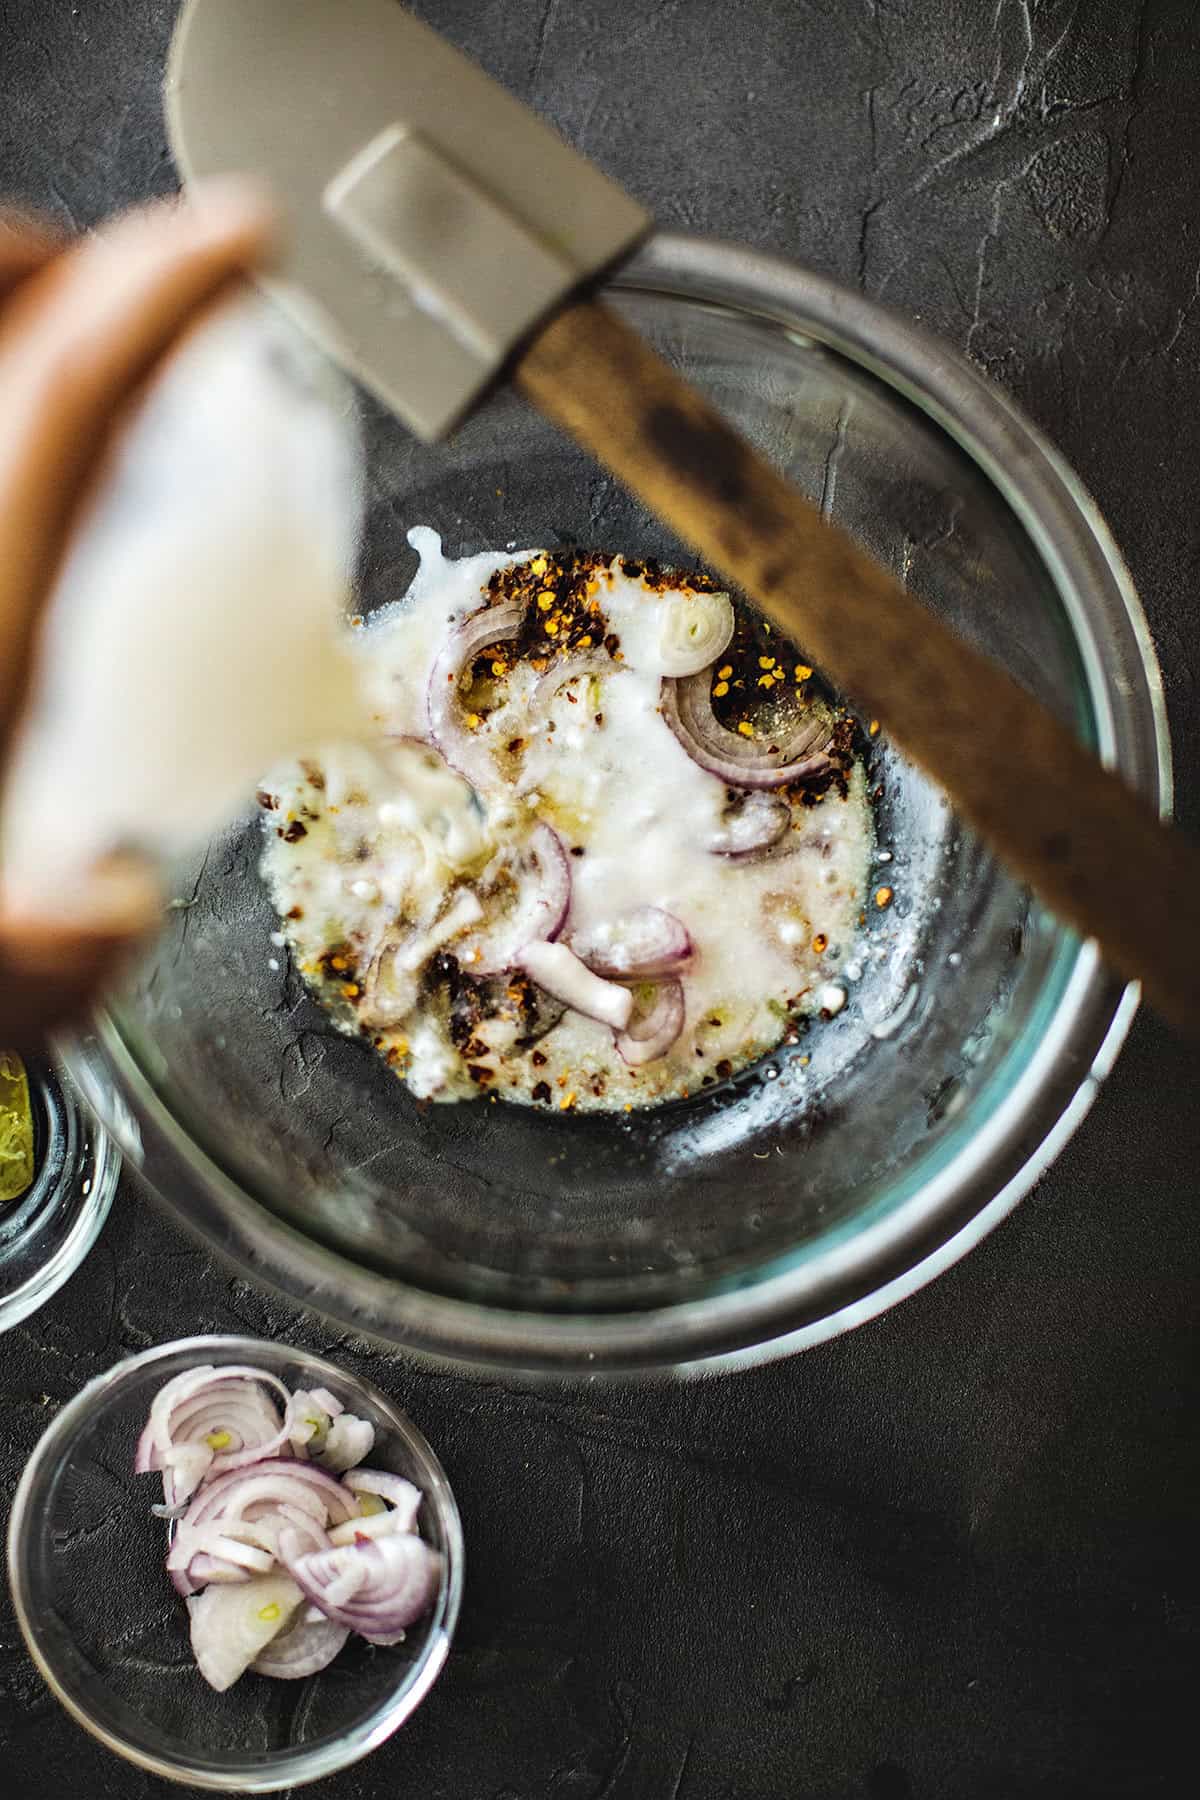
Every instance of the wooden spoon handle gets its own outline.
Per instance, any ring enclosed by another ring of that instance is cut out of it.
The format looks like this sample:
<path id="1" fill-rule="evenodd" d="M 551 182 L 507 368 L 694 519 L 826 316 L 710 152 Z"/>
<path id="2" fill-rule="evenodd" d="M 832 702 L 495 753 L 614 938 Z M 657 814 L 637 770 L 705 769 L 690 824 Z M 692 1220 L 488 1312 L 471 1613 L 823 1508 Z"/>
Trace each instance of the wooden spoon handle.
<path id="1" fill-rule="evenodd" d="M 1124 976 L 1141 980 L 1155 1008 L 1186 1033 L 1200 1033 L 1200 851 L 1167 826 L 1008 673 L 949 629 L 773 469 L 631 329 L 601 303 L 581 301 L 558 314 L 521 354 L 514 371 L 515 382 L 538 407 L 613 471 L 663 520 L 746 593 L 934 778 L 993 848 L 1062 918 L 1099 943 L 1106 957 Z"/>

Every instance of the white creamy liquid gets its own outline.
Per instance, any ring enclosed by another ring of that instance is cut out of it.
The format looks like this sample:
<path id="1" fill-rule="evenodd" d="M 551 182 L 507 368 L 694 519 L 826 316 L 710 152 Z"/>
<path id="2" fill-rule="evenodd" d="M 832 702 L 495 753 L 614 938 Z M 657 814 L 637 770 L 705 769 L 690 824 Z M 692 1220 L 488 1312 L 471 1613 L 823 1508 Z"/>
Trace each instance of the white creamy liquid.
<path id="1" fill-rule="evenodd" d="M 418 529 L 410 536 L 423 561 L 407 597 L 354 635 L 366 712 L 380 739 L 376 749 L 344 751 L 276 772 L 268 784 L 263 872 L 302 972 L 318 983 L 347 1030 L 364 1029 L 418 1096 L 444 1101 L 486 1094 L 563 1109 L 621 1110 L 687 1095 L 742 1068 L 801 1030 L 807 1017 L 837 1011 L 846 998 L 838 974 L 851 961 L 867 892 L 872 829 L 863 768 L 853 765 L 844 796 L 835 785 L 811 806 L 797 806 L 787 839 L 759 859 L 739 860 L 710 850 L 729 804 L 729 789 L 690 758 L 661 715 L 661 649 L 665 612 L 674 599 L 611 565 L 598 590 L 607 630 L 620 636 L 620 659 L 555 689 L 528 663 L 517 662 L 505 680 L 502 702 L 477 723 L 476 742 L 495 751 L 495 776 L 474 789 L 427 749 L 430 671 L 450 628 L 485 604 L 489 576 L 538 552 L 445 561 L 434 533 Z M 452 1038 L 445 1009 L 422 983 L 422 970 L 438 950 L 454 955 L 467 975 L 492 913 L 495 858 L 519 849 L 539 823 L 551 826 L 569 854 L 570 906 L 558 942 L 592 942 L 636 908 L 657 907 L 682 922 L 692 941 L 693 957 L 682 975 L 684 1026 L 668 1053 L 639 1067 L 626 1066 L 611 1028 L 570 1008 L 532 1044 L 499 978 L 500 1013 L 475 1027 L 466 1056 Z M 382 949 L 388 978 L 375 991 L 375 1024 L 360 1026 L 356 1015 Z"/>

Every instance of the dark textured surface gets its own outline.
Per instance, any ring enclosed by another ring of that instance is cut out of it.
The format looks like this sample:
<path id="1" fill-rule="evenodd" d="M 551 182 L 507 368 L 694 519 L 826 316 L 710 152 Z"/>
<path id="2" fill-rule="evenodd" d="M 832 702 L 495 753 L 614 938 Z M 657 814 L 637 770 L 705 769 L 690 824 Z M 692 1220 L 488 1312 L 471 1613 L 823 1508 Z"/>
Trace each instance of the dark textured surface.
<path id="1" fill-rule="evenodd" d="M 1036 1194 L 968 1262 L 876 1325 L 775 1369 L 685 1388 L 518 1391 L 367 1356 L 247 1290 L 126 1191 L 91 1262 L 43 1313 L 2 1340 L 0 1486 L 5 1495 L 52 1409 L 124 1352 L 186 1331 L 241 1328 L 333 1349 L 402 1399 L 442 1453 L 464 1508 L 471 1574 L 458 1646 L 442 1683 L 398 1740 L 323 1790 L 344 1800 L 412 1793 L 438 1800 L 949 1800 L 1125 1800 L 1190 1791 L 1200 1650 L 1200 1175 L 1196 1059 L 1143 1018 L 1094 1112 Z M 533 0 L 429 0 L 421 9 L 646 199 L 664 221 L 768 245 L 864 286 L 967 348 L 1056 439 L 1108 513 L 1145 600 L 1169 687 L 1184 818 L 1200 828 L 1196 496 L 1200 436 L 1200 204 L 1196 199 L 1200 17 L 1190 0 Z M 172 185 L 155 93 L 174 6 L 161 0 L 0 0 L 0 185 L 81 226 L 119 202 Z M 129 1799 L 169 1791 L 101 1752 L 59 1712 L 27 1662 L 11 1614 L 0 1608 L 0 1793 Z"/>

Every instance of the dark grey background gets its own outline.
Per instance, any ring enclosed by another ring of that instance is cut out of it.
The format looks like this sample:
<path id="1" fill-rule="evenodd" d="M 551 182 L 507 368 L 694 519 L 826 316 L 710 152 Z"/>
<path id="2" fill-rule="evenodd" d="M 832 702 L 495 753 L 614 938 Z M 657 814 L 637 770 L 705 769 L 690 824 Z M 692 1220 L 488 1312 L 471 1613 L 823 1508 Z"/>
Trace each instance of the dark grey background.
<path id="1" fill-rule="evenodd" d="M 235 1328 L 301 1339 L 364 1369 L 408 1406 L 443 1456 L 462 1502 L 471 1560 L 467 1602 L 449 1670 L 413 1723 L 366 1764 L 320 1789 L 332 1796 L 480 1800 L 1086 1800 L 1195 1792 L 1200 1653 L 1200 1129 L 1195 1058 L 1144 1017 L 1089 1120 L 1032 1197 L 967 1263 L 872 1327 L 775 1369 L 683 1388 L 570 1387 L 526 1395 L 493 1381 L 428 1374 L 298 1320 L 210 1262 L 128 1187 L 87 1267 L 45 1311 L 0 1342 L 0 1487 L 6 1496 L 52 1409 L 124 1352 L 188 1331 Z M 427 0 L 419 9 L 652 205 L 663 222 L 767 245 L 866 288 L 966 348 L 1060 444 L 1108 514 L 1143 595 L 1167 677 L 1184 820 L 1200 829 L 1197 582 L 1200 538 L 1200 7 L 1185 0 Z M 173 186 L 156 99 L 173 0 L 0 0 L 0 187 L 83 227 L 117 204 Z M 60 1713 L 27 1663 L 11 1613 L 0 1604 L 0 1794 L 129 1800 L 169 1790 L 105 1755 Z"/>

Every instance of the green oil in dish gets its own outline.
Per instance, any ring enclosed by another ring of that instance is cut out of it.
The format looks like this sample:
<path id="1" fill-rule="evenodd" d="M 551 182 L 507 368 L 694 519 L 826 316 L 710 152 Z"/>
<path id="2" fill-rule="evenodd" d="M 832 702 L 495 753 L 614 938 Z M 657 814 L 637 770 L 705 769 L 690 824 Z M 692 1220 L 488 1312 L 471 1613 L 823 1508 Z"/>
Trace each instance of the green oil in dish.
<path id="1" fill-rule="evenodd" d="M 0 1205 L 20 1198 L 32 1184 L 35 1172 L 35 1145 L 34 1124 L 26 1070 L 20 1058 L 14 1052 L 0 1051 Z"/>

